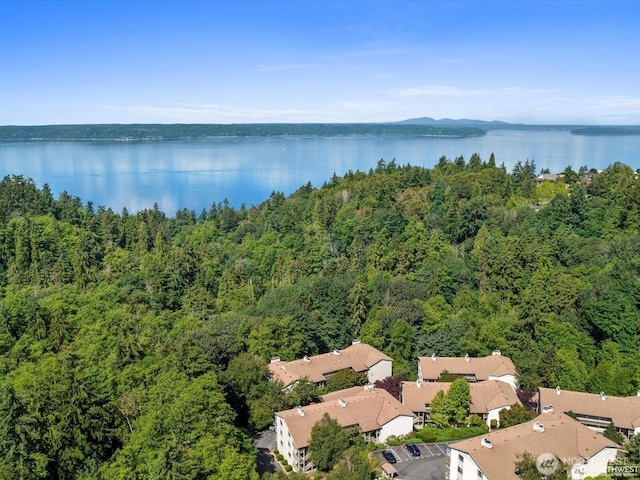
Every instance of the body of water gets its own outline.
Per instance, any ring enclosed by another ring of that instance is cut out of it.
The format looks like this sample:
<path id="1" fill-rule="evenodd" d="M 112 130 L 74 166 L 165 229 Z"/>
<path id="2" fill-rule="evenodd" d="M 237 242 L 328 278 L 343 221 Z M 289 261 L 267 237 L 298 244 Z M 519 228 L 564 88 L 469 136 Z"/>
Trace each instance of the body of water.
<path id="1" fill-rule="evenodd" d="M 602 169 L 617 161 L 630 165 L 634 169 L 640 167 L 640 136 L 577 136 L 565 131 L 533 131 L 495 130 L 482 137 L 458 138 L 429 138 L 394 136 L 277 137 L 224 138 L 169 142 L 36 142 L 0 143 L 0 175 L 21 175 L 32 178 L 39 186 L 48 183 L 56 197 L 64 190 L 85 202 L 91 200 L 95 206 L 104 205 L 119 213 L 125 206 L 131 213 L 158 204 L 160 209 L 172 217 L 178 209 L 187 208 L 198 212 L 226 199 L 234 206 L 258 204 L 267 199 L 272 191 L 281 191 L 288 195 L 307 182 L 318 188 L 335 173 L 341 176 L 349 170 L 369 171 L 381 159 L 432 168 L 443 155 L 452 159 L 462 154 L 467 161 L 473 153 L 478 153 L 485 162 L 493 151 L 498 165 L 504 163 L 509 172 L 517 161 L 534 160 L 537 168 L 549 168 L 552 173 L 559 173 L 569 164 L 577 171 L 580 166 Z"/>

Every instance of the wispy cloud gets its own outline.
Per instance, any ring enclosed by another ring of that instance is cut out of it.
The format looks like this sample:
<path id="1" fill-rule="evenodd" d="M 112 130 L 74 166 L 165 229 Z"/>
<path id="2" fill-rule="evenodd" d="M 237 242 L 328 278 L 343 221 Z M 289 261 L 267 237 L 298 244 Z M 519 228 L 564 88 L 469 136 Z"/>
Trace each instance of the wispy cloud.
<path id="1" fill-rule="evenodd" d="M 383 47 L 375 48 L 365 49 L 335 53 L 329 53 L 320 57 L 318 62 L 306 63 L 261 64 L 252 69 L 256 72 L 270 72 L 300 70 L 311 70 L 315 69 L 322 70 L 327 70 L 341 66 L 352 66 L 352 62 L 358 59 L 376 58 L 381 57 L 394 56 L 406 53 L 406 50 L 398 48 Z"/>
<path id="2" fill-rule="evenodd" d="M 468 89 L 457 87 L 458 86 L 433 84 L 392 90 L 391 95 L 399 97 L 442 96 L 469 96 L 492 95 L 510 95 L 525 96 L 545 94 L 550 94 L 558 91 L 554 89 L 533 89 L 525 87 L 506 87 L 487 89 Z"/>
<path id="3" fill-rule="evenodd" d="M 450 58 L 446 59 L 442 59 L 439 63 L 444 64 L 452 64 L 469 63 L 469 60 L 465 58 Z"/>
<path id="4" fill-rule="evenodd" d="M 252 69 L 256 72 L 270 72 L 292 70 L 305 70 L 312 69 L 325 68 L 327 64 L 275 64 L 271 65 L 259 65 Z"/>
<path id="5" fill-rule="evenodd" d="M 148 117 L 157 117 L 174 121 L 188 121 L 231 122 L 254 121 L 262 121 L 273 118 L 294 118 L 306 116 L 313 112 L 301 109 L 250 109 L 217 104 L 195 104 L 185 103 L 168 106 L 148 105 L 130 105 L 126 106 L 108 105 L 101 107 L 106 110 L 123 112 L 131 116 L 143 118 Z"/>
<path id="6" fill-rule="evenodd" d="M 407 53 L 409 50 L 403 48 L 393 47 L 376 47 L 372 48 L 343 52 L 335 54 L 328 54 L 326 58 L 333 60 L 351 60 L 361 58 L 395 56 Z"/>

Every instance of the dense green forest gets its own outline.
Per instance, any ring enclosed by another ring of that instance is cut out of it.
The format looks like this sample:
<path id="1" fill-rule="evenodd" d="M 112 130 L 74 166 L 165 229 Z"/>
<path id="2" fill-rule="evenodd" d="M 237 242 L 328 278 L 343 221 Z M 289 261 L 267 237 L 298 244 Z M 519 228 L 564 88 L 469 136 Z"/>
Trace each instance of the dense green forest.
<path id="1" fill-rule="evenodd" d="M 0 126 L 0 140 L 7 141 L 52 140 L 126 140 L 130 141 L 159 140 L 180 140 L 232 136 L 236 137 L 293 136 L 378 135 L 396 135 L 442 137 L 464 137 L 485 135 L 485 131 L 480 128 L 471 126 L 423 125 L 402 124 L 360 123 L 339 124 L 335 123 L 319 124 L 275 124 L 114 124 L 19 126 Z"/>
<path id="2" fill-rule="evenodd" d="M 304 185 L 288 197 L 276 191 L 258 207 L 235 209 L 224 202 L 199 213 L 183 210 L 170 217 L 157 209 L 117 213 L 64 193 L 55 200 L 48 185 L 38 186 L 23 177 L 5 177 L 0 183 L 0 446 L 0 479 L 257 479 L 251 435 L 271 423 L 273 411 L 298 404 L 316 393 L 300 388 L 284 396 L 278 385 L 267 380 L 266 362 L 274 354 L 287 360 L 347 346 L 357 337 L 394 357 L 394 373 L 415 379 L 418 355 L 486 355 L 497 348 L 514 360 L 523 386 L 534 388 L 539 385 L 619 395 L 633 394 L 640 386 L 640 179 L 630 167 L 616 163 L 600 173 L 566 169 L 563 180 L 536 184 L 534 162 L 518 162 L 512 172 L 475 154 L 470 158 L 442 159 L 431 169 L 380 161 L 372 170 L 335 175 L 320 188 Z"/>

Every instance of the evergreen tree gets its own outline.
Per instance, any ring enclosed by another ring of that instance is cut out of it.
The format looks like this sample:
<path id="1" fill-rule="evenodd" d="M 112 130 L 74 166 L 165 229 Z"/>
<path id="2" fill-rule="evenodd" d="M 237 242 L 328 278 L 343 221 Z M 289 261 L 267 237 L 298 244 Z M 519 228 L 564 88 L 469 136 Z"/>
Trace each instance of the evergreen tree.
<path id="1" fill-rule="evenodd" d="M 310 458 L 316 467 L 322 471 L 330 471 L 338 461 L 349 445 L 349 438 L 347 432 L 338 424 L 337 420 L 333 419 L 326 413 L 322 417 L 312 428 L 309 445 L 309 452 Z"/>

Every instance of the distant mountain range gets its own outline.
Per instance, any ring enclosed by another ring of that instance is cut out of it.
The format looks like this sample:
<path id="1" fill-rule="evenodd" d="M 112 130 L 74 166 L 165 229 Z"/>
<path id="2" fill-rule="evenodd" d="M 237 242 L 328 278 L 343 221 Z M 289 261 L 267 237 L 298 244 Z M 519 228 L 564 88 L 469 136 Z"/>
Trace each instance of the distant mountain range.
<path id="1" fill-rule="evenodd" d="M 462 127 L 467 127 L 471 126 L 486 129 L 510 128 L 517 127 L 527 127 L 526 125 L 520 124 L 513 124 L 501 121 L 488 121 L 468 119 L 455 119 L 445 118 L 437 120 L 430 117 L 420 117 L 400 121 L 393 123 L 400 124 L 423 125 L 435 126 Z"/>

